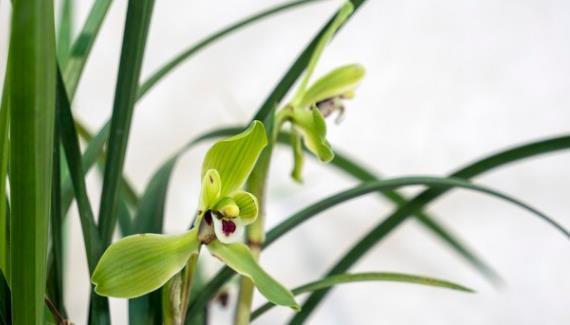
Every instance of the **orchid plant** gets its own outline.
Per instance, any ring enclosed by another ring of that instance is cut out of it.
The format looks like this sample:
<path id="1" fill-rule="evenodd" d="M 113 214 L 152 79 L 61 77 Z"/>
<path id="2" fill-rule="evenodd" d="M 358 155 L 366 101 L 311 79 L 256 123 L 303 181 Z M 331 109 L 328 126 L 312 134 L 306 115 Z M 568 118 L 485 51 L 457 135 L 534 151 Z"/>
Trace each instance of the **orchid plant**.
<path id="1" fill-rule="evenodd" d="M 77 38 L 73 40 L 73 0 L 63 0 L 57 36 L 54 30 L 54 0 L 3 1 L 11 10 L 10 38 L 0 108 L 0 325 L 70 324 L 65 286 L 66 244 L 66 219 L 74 199 L 80 220 L 91 287 L 88 319 L 72 321 L 91 325 L 112 324 L 108 297 L 129 298 L 129 321 L 130 325 L 151 324 L 182 325 L 208 324 L 209 303 L 223 296 L 235 273 L 239 275 L 239 292 L 235 302 L 234 325 L 246 325 L 274 306 L 282 306 L 293 315 L 290 324 L 304 324 L 331 288 L 340 284 L 365 281 L 397 281 L 470 292 L 470 288 L 451 282 L 418 275 L 388 272 L 350 272 L 351 267 L 396 227 L 412 217 L 461 256 L 493 284 L 500 283 L 498 275 L 432 216 L 424 211 L 425 206 L 452 188 L 462 188 L 482 192 L 523 208 L 546 221 L 569 238 L 568 230 L 537 209 L 504 193 L 470 182 L 470 178 L 503 165 L 537 155 L 570 148 L 570 135 L 559 136 L 514 147 L 475 161 L 446 177 L 418 176 L 381 179 L 347 155 L 334 152 L 327 138 L 327 117 L 338 113 L 337 122 L 344 116 L 346 100 L 352 99 L 366 72 L 361 64 L 343 64 L 313 80 L 315 69 L 328 44 L 366 0 L 343 1 L 335 13 L 303 51 L 247 125 L 217 129 L 199 136 L 178 151 L 158 168 L 140 196 L 123 173 L 135 103 L 177 66 L 208 45 L 249 24 L 272 15 L 317 0 L 293 0 L 251 16 L 214 33 L 171 59 L 146 80 L 140 80 L 154 0 L 128 0 L 112 116 L 97 133 L 93 133 L 73 114 L 74 98 L 91 51 L 112 1 L 96 0 Z M 295 227 L 337 205 L 369 193 L 378 193 L 396 204 L 396 210 L 373 228 L 338 260 L 323 277 L 291 290 L 276 280 L 260 266 L 259 258 L 263 250 Z M 292 179 L 302 183 L 305 152 L 361 183 L 301 209 L 270 230 L 266 229 L 264 212 L 269 170 L 274 147 L 289 144 L 293 152 Z M 165 205 L 170 179 L 178 158 L 197 143 L 218 139 L 205 154 L 200 172 L 189 171 L 202 181 L 193 216 L 188 216 L 189 229 L 173 234 L 164 234 Z M 95 216 L 85 177 L 93 166 L 101 167 L 102 183 L 99 216 Z M 204 248 L 225 265 L 212 278 L 204 269 Z M 418 197 L 410 198 L 396 190 L 400 187 L 412 185 L 427 187 Z M 253 310 L 252 301 L 255 288 L 269 301 Z M 295 295 L 310 293 L 302 305 L 297 302 Z M 116 233 L 124 238 L 113 242 Z"/>
<path id="2" fill-rule="evenodd" d="M 259 291 L 271 302 L 297 310 L 299 306 L 290 291 L 265 272 L 257 263 L 245 245 L 238 242 L 242 237 L 244 227 L 254 221 L 258 215 L 258 201 L 251 193 L 240 190 L 253 168 L 261 152 L 267 143 L 266 131 L 262 123 L 255 120 L 248 129 L 237 135 L 218 142 L 212 146 L 206 155 L 202 167 L 202 187 L 199 202 L 199 209 L 192 229 L 181 235 L 139 234 L 126 237 L 116 242 L 109 247 L 100 260 L 92 277 L 97 294 L 110 297 L 135 298 L 160 288 L 187 265 L 192 256 L 199 254 L 201 246 L 205 245 L 211 253 L 237 272 L 252 279 Z"/>

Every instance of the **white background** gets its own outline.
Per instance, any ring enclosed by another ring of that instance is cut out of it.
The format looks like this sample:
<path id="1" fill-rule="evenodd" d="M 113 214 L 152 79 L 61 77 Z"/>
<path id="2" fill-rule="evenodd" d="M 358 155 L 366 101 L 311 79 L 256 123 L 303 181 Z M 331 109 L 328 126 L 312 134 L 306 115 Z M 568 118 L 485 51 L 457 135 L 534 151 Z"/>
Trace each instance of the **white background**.
<path id="1" fill-rule="evenodd" d="M 373 1 L 367 2 L 327 49 L 316 71 L 319 75 L 341 64 L 357 62 L 366 66 L 367 75 L 354 100 L 350 102 L 344 122 L 339 127 L 329 122 L 329 139 L 335 149 L 349 154 L 384 176 L 444 175 L 475 159 L 506 147 L 567 132 L 570 119 L 570 4 L 566 1 Z M 570 252 L 567 239 L 529 213 L 495 199 L 465 191 L 455 191 L 431 205 L 428 210 L 506 278 L 507 286 L 497 291 L 448 247 L 412 219 L 385 239 L 354 267 L 352 271 L 397 271 L 433 276 L 462 283 L 478 290 L 474 295 L 404 284 L 374 283 L 345 285 L 333 291 L 309 321 L 313 324 L 570 324 Z M 157 167 L 189 139 L 214 127 L 247 122 L 303 47 L 338 6 L 339 1 L 322 1 L 270 18 L 230 36 L 199 53 L 160 83 L 138 104 L 133 121 L 125 171 L 140 193 Z M 283 238 L 263 255 L 262 265 L 291 288 L 320 277 L 355 241 L 390 212 L 394 206 L 371 195 L 329 210 Z M 281 1 L 156 1 L 143 68 L 145 77 L 181 50 L 219 28 Z M 513 164 L 477 178 L 477 182 L 509 193 L 539 208 L 570 228 L 568 153 L 562 152 Z M 112 6 L 90 57 L 74 103 L 75 113 L 94 131 L 110 116 L 127 0 L 116 0 Z M 313 161 L 307 162 L 304 187 L 290 181 L 291 153 L 280 148 L 273 161 L 268 211 L 269 227 L 312 202 L 356 184 L 353 180 Z M 169 192 L 165 227 L 168 232 L 181 232 L 189 222 L 197 202 L 200 163 L 207 145 L 192 151 L 179 162 Z M 72 214 L 66 302 L 71 319 L 78 324 L 85 324 L 89 282 L 76 212 Z M 5 69 L 9 8 L 8 1 L 0 2 L 1 72 Z M 257 321 L 261 324 L 285 323 L 292 313 L 278 307 Z M 125 300 L 111 300 L 114 323 L 126 324 Z M 227 324 L 232 312 L 216 306 L 211 309 L 212 323 Z M 76 1 L 77 33 L 89 10 L 92 1 Z M 94 208 L 98 207 L 100 181 L 94 172 L 89 177 Z M 220 264 L 211 261 L 209 270 L 213 273 Z M 420 188 L 406 189 L 410 195 Z M 257 295 L 256 305 L 265 301 Z"/>

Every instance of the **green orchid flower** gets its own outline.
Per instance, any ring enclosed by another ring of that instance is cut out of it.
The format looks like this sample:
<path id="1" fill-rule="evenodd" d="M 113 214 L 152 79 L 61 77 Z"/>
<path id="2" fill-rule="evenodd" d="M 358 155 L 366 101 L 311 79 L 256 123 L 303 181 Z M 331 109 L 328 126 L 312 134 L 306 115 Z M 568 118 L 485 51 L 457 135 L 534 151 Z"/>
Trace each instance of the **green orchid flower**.
<path id="1" fill-rule="evenodd" d="M 206 155 L 202 167 L 202 188 L 199 203 L 198 215 L 191 230 L 179 235 L 142 234 L 125 237 L 111 245 L 101 258 L 91 278 L 97 294 L 110 297 L 133 298 L 146 294 L 163 286 L 186 266 L 189 259 L 194 255 L 199 254 L 201 246 L 205 245 L 212 254 L 237 272 L 252 279 L 259 291 L 271 302 L 298 310 L 299 306 L 290 291 L 274 279 L 259 266 L 246 245 L 240 243 L 245 226 L 255 221 L 258 215 L 258 201 L 252 194 L 240 190 L 253 168 L 262 150 L 267 144 L 266 130 L 260 121 L 254 121 L 248 129 L 237 135 L 214 144 Z"/>
<path id="2" fill-rule="evenodd" d="M 292 101 L 277 113 L 275 120 L 275 136 L 282 125 L 288 122 L 291 126 L 291 143 L 294 154 L 294 167 L 291 176 L 297 181 L 302 182 L 302 168 L 304 160 L 303 145 L 313 154 L 323 162 L 330 162 L 334 157 L 334 153 L 326 138 L 327 131 L 325 118 L 338 111 L 339 113 L 337 120 L 338 123 L 344 112 L 343 100 L 354 97 L 354 91 L 364 77 L 365 71 L 361 65 L 353 64 L 340 67 L 331 71 L 319 79 L 310 86 L 308 84 L 317 63 L 325 47 L 334 34 L 346 19 L 353 12 L 353 6 L 350 2 L 346 2 L 337 15 L 330 26 L 325 32 L 316 47 L 312 55 L 303 78 Z"/>

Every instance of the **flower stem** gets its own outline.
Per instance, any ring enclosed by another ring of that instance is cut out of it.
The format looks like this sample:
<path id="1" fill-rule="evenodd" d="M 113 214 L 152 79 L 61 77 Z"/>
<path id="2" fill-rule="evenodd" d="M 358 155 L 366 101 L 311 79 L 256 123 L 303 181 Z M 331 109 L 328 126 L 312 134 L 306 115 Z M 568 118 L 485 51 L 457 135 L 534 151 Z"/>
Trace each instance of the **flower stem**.
<path id="1" fill-rule="evenodd" d="M 252 224 L 247 227 L 246 233 L 247 243 L 253 256 L 257 260 L 259 257 L 261 248 L 265 239 L 264 225 L 265 221 L 265 195 L 266 183 L 268 175 L 273 146 L 273 141 L 270 142 L 261 155 L 247 182 L 247 190 L 257 197 L 259 206 L 259 214 L 257 220 Z M 234 325 L 244 325 L 249 324 L 250 318 L 254 287 L 253 282 L 248 278 L 242 276 L 240 280 L 240 288 L 234 321 Z"/>

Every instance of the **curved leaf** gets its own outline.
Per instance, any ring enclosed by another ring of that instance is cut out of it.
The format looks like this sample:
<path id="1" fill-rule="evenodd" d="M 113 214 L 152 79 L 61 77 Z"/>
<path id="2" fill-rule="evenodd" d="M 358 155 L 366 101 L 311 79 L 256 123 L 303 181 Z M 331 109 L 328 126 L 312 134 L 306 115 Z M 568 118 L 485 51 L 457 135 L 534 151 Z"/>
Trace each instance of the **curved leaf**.
<path id="1" fill-rule="evenodd" d="M 434 188 L 425 190 L 402 206 L 370 231 L 350 249 L 346 252 L 344 256 L 329 270 L 328 274 L 337 274 L 345 272 L 365 254 L 371 248 L 399 225 L 403 223 L 409 216 L 420 210 L 430 202 L 447 192 L 450 188 Z M 516 161 L 547 153 L 570 148 L 570 136 L 563 136 L 530 143 L 505 150 L 476 161 L 466 166 L 451 174 L 451 176 L 466 179 L 472 178 L 485 172 Z M 301 322 L 305 320 L 325 296 L 329 289 L 324 289 L 315 292 L 309 297 L 303 306 L 303 311 L 295 316 L 292 320 L 293 323 Z"/>
<path id="2" fill-rule="evenodd" d="M 166 63 L 143 82 L 139 88 L 137 98 L 140 99 L 154 86 L 169 73 L 194 54 L 205 48 L 212 43 L 246 26 L 265 18 L 286 10 L 295 8 L 300 6 L 321 0 L 296 0 L 279 5 L 264 11 L 260 12 L 222 29 L 205 38 L 177 55 Z"/>
<path id="3" fill-rule="evenodd" d="M 311 292 L 321 289 L 333 287 L 342 284 L 357 282 L 384 281 L 393 282 L 401 282 L 456 290 L 471 293 L 475 292 L 471 289 L 452 282 L 423 276 L 399 273 L 377 272 L 367 272 L 369 273 L 340 274 L 327 277 L 317 281 L 312 282 L 296 288 L 291 291 L 296 296 L 304 293 Z M 251 315 L 252 321 L 275 306 L 270 303 L 266 303 L 254 311 Z"/>
<path id="4" fill-rule="evenodd" d="M 224 140 L 222 140 L 213 145 L 207 153 L 202 164 L 202 177 L 204 177 L 207 171 L 213 169 L 217 170 L 220 176 L 221 182 L 221 187 L 220 196 L 223 197 L 240 188 L 245 182 L 256 162 L 262 150 L 267 144 L 267 138 L 265 129 L 262 123 L 258 121 L 254 121 L 247 130 L 241 133 Z"/>
<path id="5" fill-rule="evenodd" d="M 111 245 L 100 259 L 92 277 L 92 281 L 95 286 L 95 292 L 100 295 L 112 297 L 131 298 L 137 297 L 158 289 L 183 268 L 192 254 L 198 253 L 199 244 L 196 228 L 184 234 L 178 235 L 140 234 L 126 237 Z"/>
<path id="6" fill-rule="evenodd" d="M 230 244 L 223 244 L 216 240 L 208 244 L 208 248 L 213 255 L 217 257 L 237 272 L 250 278 L 261 293 L 269 300 L 275 304 L 289 307 L 297 311 L 299 307 L 290 291 L 283 286 L 264 271 L 257 263 L 251 254 L 247 246 L 240 243 Z"/>

